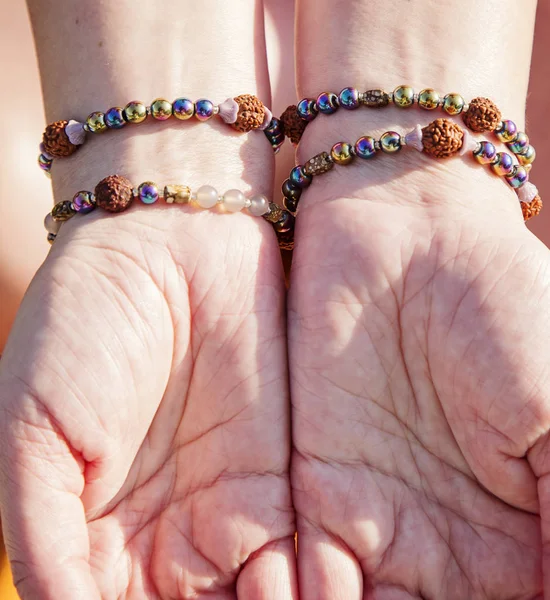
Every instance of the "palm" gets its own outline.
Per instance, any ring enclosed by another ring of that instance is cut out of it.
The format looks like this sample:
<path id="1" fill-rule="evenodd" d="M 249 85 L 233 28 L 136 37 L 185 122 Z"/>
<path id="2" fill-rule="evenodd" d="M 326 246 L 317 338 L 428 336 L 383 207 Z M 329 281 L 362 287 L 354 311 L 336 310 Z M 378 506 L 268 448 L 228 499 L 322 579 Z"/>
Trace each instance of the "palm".
<path id="1" fill-rule="evenodd" d="M 550 300 L 550 255 L 524 228 L 514 211 L 491 214 L 492 222 L 479 223 L 472 210 L 446 204 L 430 212 L 420 207 L 344 199 L 301 209 L 291 293 L 290 351 L 294 454 L 292 479 L 298 523 L 300 583 L 303 600 L 403 600 L 411 598 L 448 599 L 533 599 L 541 593 L 541 538 L 535 475 L 549 470 L 539 449 L 550 426 L 550 378 L 545 365 L 550 348 L 550 319 L 546 308 Z"/>
<path id="2" fill-rule="evenodd" d="M 257 222 L 247 216 L 176 213 L 170 225 L 160 211 L 132 211 L 115 219 L 89 217 L 86 228 L 67 225 L 29 291 L 3 361 L 2 398 L 7 417 L 3 507 L 8 545 L 23 597 L 64 598 L 203 598 L 283 598 L 290 595 L 294 529 L 287 472 L 289 442 L 284 338 L 280 335 L 283 293 L 276 244 L 266 247 Z M 25 521 L 27 536 L 14 535 Z"/>

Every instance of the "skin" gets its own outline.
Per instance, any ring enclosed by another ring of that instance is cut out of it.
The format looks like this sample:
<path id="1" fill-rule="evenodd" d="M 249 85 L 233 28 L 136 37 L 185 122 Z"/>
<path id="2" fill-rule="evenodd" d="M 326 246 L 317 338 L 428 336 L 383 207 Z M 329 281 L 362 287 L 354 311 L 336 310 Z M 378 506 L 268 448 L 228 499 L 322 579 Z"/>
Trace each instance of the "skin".
<path id="1" fill-rule="evenodd" d="M 289 299 L 289 347 L 293 430 L 292 487 L 297 516 L 300 593 L 301 600 L 523 599 L 543 598 L 542 567 L 547 574 L 549 501 L 547 440 L 550 423 L 550 372 L 546 364 L 550 351 L 550 257 L 548 249 L 525 228 L 515 194 L 502 182 L 467 160 L 434 161 L 409 148 L 397 156 L 381 156 L 366 164 L 334 168 L 330 175 L 316 180 L 302 196 Z M 535 3 L 463 3 L 411 2 L 406 13 L 401 2 L 369 3 L 302 0 L 298 3 L 298 78 L 300 98 L 355 84 L 363 89 L 377 87 L 380 81 L 409 82 L 418 89 L 426 81 L 440 90 L 460 89 L 467 99 L 483 93 L 498 100 L 504 114 L 523 115 Z M 431 117 L 417 108 L 406 111 L 393 108 L 320 117 L 304 132 L 298 158 L 301 162 L 339 141 L 430 122 Z M 517 34 L 512 45 L 500 35 L 505 22 L 514 22 Z M 499 51 L 482 53 L 463 39 L 482 39 Z M 515 77 L 513 87 L 501 76 L 504 63 Z M 433 34 L 411 37 L 416 25 Z M 331 9 L 334 19 L 316 19 Z"/>

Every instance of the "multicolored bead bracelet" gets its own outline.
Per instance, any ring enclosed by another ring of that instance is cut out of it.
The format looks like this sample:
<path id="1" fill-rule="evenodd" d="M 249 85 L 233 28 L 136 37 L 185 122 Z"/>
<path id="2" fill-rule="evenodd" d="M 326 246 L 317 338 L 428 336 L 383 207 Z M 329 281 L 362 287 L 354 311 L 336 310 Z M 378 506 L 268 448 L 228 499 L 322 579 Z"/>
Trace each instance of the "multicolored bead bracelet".
<path id="1" fill-rule="evenodd" d="M 224 122 L 237 131 L 244 132 L 255 130 L 262 130 L 276 153 L 285 140 L 280 121 L 273 116 L 270 110 L 254 95 L 245 94 L 233 98 L 229 98 L 218 106 L 208 99 L 200 99 L 195 102 L 183 97 L 171 102 L 161 98 L 155 99 L 149 107 L 138 101 L 129 102 L 125 108 L 114 107 L 104 112 L 92 112 L 83 124 L 74 120 L 61 120 L 48 125 L 43 135 L 38 164 L 42 170 L 49 174 L 54 158 L 71 156 L 85 142 L 87 133 L 98 134 L 111 129 L 120 129 L 129 124 L 138 124 L 143 122 L 150 116 L 157 121 L 165 121 L 173 118 L 184 121 L 193 117 L 200 121 L 206 121 L 217 115 Z"/>
<path id="2" fill-rule="evenodd" d="M 498 152 L 493 144 L 488 141 L 477 142 L 470 133 L 449 119 L 439 118 L 423 128 L 418 125 L 404 136 L 394 131 L 386 131 L 378 140 L 370 136 L 362 136 L 353 145 L 346 142 L 335 143 L 330 152 L 323 152 L 308 160 L 305 164 L 294 167 L 282 186 L 284 208 L 293 214 L 297 212 L 299 201 L 303 190 L 311 184 L 313 177 L 328 172 L 336 165 L 348 165 L 357 157 L 361 159 L 370 159 L 380 152 L 391 154 L 397 153 L 405 146 L 409 146 L 434 158 L 440 159 L 458 155 L 472 155 L 477 162 L 488 166 L 494 174 L 503 177 L 507 184 L 517 192 L 525 221 L 539 214 L 542 208 L 542 201 L 537 189 L 533 184 L 529 183 L 529 165 L 515 164 L 511 155 L 505 152 Z"/>
<path id="3" fill-rule="evenodd" d="M 278 236 L 280 248 L 292 250 L 294 226 L 294 217 L 287 211 L 282 209 L 262 195 L 257 195 L 247 198 L 241 191 L 234 189 L 229 190 L 222 195 L 218 194 L 217 190 L 209 185 L 201 186 L 195 193 L 187 185 L 167 185 L 162 189 L 153 182 L 147 180 L 135 188 L 127 178 L 120 175 L 111 175 L 100 181 L 93 192 L 87 191 L 80 191 L 70 200 L 58 202 L 45 218 L 44 225 L 48 234 L 47 238 L 50 243 L 54 242 L 62 224 L 77 214 L 87 214 L 99 207 L 110 213 L 118 213 L 127 210 L 136 198 L 149 206 L 161 200 L 168 204 L 193 204 L 206 210 L 220 204 L 226 212 L 233 213 L 246 209 L 250 215 L 264 218 L 272 224 Z"/>
<path id="4" fill-rule="evenodd" d="M 415 103 L 422 109 L 431 111 L 440 108 L 448 115 L 455 116 L 461 114 L 465 125 L 472 131 L 478 133 L 493 132 L 498 140 L 506 144 L 511 151 L 515 154 L 522 165 L 529 165 L 534 162 L 536 155 L 534 147 L 530 145 L 528 136 L 519 130 L 512 120 L 503 120 L 500 110 L 494 102 L 489 99 L 480 97 L 474 99 L 468 104 L 459 93 L 450 93 L 442 97 L 435 89 L 427 88 L 416 94 L 411 86 L 401 84 L 390 94 L 381 89 L 370 90 L 363 93 L 352 87 L 345 88 L 338 94 L 331 92 L 323 92 L 315 100 L 306 98 L 300 101 L 297 106 L 289 106 L 281 117 L 285 133 L 293 144 L 297 144 L 309 122 L 313 121 L 319 114 L 331 115 L 340 108 L 354 110 L 362 106 L 370 108 L 381 108 L 392 104 L 401 108 L 412 107 Z"/>

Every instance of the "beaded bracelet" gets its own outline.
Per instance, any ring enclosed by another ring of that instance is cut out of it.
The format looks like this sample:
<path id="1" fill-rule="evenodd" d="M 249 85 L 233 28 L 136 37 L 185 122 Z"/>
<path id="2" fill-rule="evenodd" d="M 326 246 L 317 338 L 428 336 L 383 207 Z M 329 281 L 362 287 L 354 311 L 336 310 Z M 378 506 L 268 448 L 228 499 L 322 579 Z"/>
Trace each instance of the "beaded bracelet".
<path id="1" fill-rule="evenodd" d="M 379 140 L 369 136 L 360 137 L 353 146 L 345 141 L 334 144 L 330 152 L 323 152 L 315 156 L 302 165 L 298 165 L 291 170 L 289 177 L 282 185 L 284 207 L 291 213 L 296 214 L 302 190 L 310 185 L 314 176 L 323 174 L 332 169 L 334 165 L 348 165 L 357 157 L 364 159 L 370 159 L 380 151 L 389 154 L 397 153 L 406 145 L 437 159 L 446 158 L 457 155 L 471 154 L 477 162 L 488 166 L 494 174 L 500 176 L 517 192 L 525 221 L 539 214 L 542 208 L 542 201 L 537 189 L 534 185 L 528 182 L 528 167 L 518 164 L 514 164 L 510 155 L 506 153 L 498 152 L 493 144 L 487 141 L 478 142 L 464 129 L 454 122 L 444 118 L 439 118 L 423 128 L 419 125 L 403 136 L 394 131 L 388 131 L 382 134 Z"/>
<path id="2" fill-rule="evenodd" d="M 49 174 L 54 158 L 70 156 L 86 141 L 86 133 L 100 134 L 110 129 L 121 129 L 127 124 L 138 124 L 143 122 L 150 116 L 159 121 L 165 121 L 173 117 L 179 120 L 187 120 L 193 117 L 200 121 L 206 121 L 217 115 L 227 124 L 237 131 L 246 132 L 253 130 L 262 130 L 268 139 L 274 151 L 278 152 L 284 140 L 284 134 L 280 121 L 273 116 L 270 110 L 254 95 L 245 94 L 226 100 L 218 106 L 208 99 L 201 99 L 194 102 L 187 98 L 178 98 L 173 103 L 161 98 L 155 99 L 149 107 L 138 101 L 129 102 L 125 108 L 117 107 L 110 108 L 106 113 L 93 111 L 84 122 L 60 120 L 48 125 L 43 135 L 38 163 L 42 170 Z"/>
<path id="3" fill-rule="evenodd" d="M 300 101 L 297 106 L 289 106 L 281 117 L 284 131 L 294 145 L 298 143 L 308 123 L 315 119 L 319 113 L 329 115 L 337 111 L 339 107 L 349 110 L 353 110 L 363 106 L 370 108 L 383 108 L 393 103 L 396 107 L 405 108 L 413 106 L 415 102 L 424 110 L 434 110 L 440 107 L 447 115 L 456 116 L 461 114 L 465 125 L 472 131 L 478 133 L 493 132 L 498 140 L 505 143 L 516 156 L 521 165 L 530 165 L 534 162 L 536 155 L 534 147 L 530 145 L 528 136 L 519 130 L 512 120 L 502 120 L 501 112 L 494 102 L 489 99 L 480 97 L 473 99 L 468 105 L 460 94 L 450 93 L 441 98 L 438 92 L 431 88 L 427 88 L 416 94 L 411 86 L 401 85 L 389 94 L 381 89 L 370 90 L 363 93 L 352 87 L 344 88 L 338 95 L 331 92 L 323 92 L 314 100 L 306 98 Z"/>
<path id="4" fill-rule="evenodd" d="M 287 211 L 282 209 L 262 195 L 257 195 L 247 199 L 241 191 L 233 189 L 220 196 L 213 186 L 205 185 L 194 192 L 186 185 L 167 185 L 161 190 L 153 181 L 142 182 L 136 189 L 126 177 L 118 175 L 111 175 L 100 181 L 93 192 L 87 191 L 80 191 L 70 200 L 58 202 L 44 220 L 44 225 L 48 234 L 47 238 L 50 243 L 54 242 L 62 224 L 77 214 L 86 214 L 99 207 L 108 212 L 117 213 L 125 211 L 136 198 L 146 205 L 153 204 L 162 199 L 168 204 L 186 204 L 193 203 L 202 208 L 208 209 L 220 204 L 227 212 L 234 213 L 246 208 L 251 215 L 261 217 L 271 222 L 278 236 L 280 248 L 292 250 L 294 225 L 294 217 Z"/>

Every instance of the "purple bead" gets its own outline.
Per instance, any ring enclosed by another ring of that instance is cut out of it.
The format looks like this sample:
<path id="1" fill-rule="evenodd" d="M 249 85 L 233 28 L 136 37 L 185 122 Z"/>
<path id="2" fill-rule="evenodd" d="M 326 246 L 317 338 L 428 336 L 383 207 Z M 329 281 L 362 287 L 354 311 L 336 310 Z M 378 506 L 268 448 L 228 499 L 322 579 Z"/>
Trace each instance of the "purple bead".
<path id="1" fill-rule="evenodd" d="M 523 132 L 518 132 L 513 142 L 507 143 L 508 148 L 515 154 L 521 154 L 529 145 L 529 139 L 527 135 Z"/>
<path id="2" fill-rule="evenodd" d="M 494 173 L 500 176 L 505 176 L 512 173 L 514 166 L 514 162 L 512 157 L 510 154 L 503 152 L 499 152 L 490 166 Z"/>
<path id="3" fill-rule="evenodd" d="M 517 189 L 523 186 L 529 179 L 528 172 L 524 167 L 520 165 L 516 165 L 513 170 L 510 174 L 505 176 L 505 179 L 512 188 Z"/>
<path id="4" fill-rule="evenodd" d="M 495 134 L 499 140 L 505 143 L 512 142 L 514 141 L 517 134 L 517 126 L 513 121 L 509 120 L 503 120 L 499 129 L 495 130 Z"/>
<path id="5" fill-rule="evenodd" d="M 92 211 L 96 208 L 95 197 L 93 193 L 88 191 L 80 191 L 74 196 L 72 201 L 75 211 L 79 213 L 84 214 L 88 213 Z"/>
<path id="6" fill-rule="evenodd" d="M 265 135 L 267 136 L 276 135 L 282 132 L 282 130 L 281 123 L 279 119 L 275 117 L 273 117 L 268 126 L 264 131 Z"/>
<path id="7" fill-rule="evenodd" d="M 289 178 L 290 182 L 302 189 L 307 187 L 311 184 L 312 176 L 305 174 L 302 167 L 303 166 L 299 165 L 294 167 L 290 173 Z"/>
<path id="8" fill-rule="evenodd" d="M 53 161 L 42 154 L 40 154 L 38 158 L 38 163 L 40 168 L 47 173 L 49 173 L 51 169 L 52 163 Z"/>
<path id="9" fill-rule="evenodd" d="M 488 164 L 493 162 L 496 157 L 497 152 L 495 146 L 491 142 L 485 141 L 481 141 L 477 150 L 475 150 L 473 154 L 477 161 L 481 164 Z"/>
<path id="10" fill-rule="evenodd" d="M 193 101 L 189 99 L 185 98 L 178 98 L 173 102 L 172 107 L 172 112 L 175 117 L 181 120 L 185 120 L 191 118 L 195 113 L 195 105 Z"/>
<path id="11" fill-rule="evenodd" d="M 105 113 L 104 117 L 104 121 L 107 127 L 114 129 L 119 129 L 125 126 L 126 122 L 123 116 L 123 108 L 119 107 L 112 107 Z"/>
<path id="12" fill-rule="evenodd" d="M 159 197 L 158 189 L 155 183 L 151 182 L 143 182 L 138 188 L 138 196 L 141 201 L 145 204 L 152 204 L 158 201 Z"/>
<path id="13" fill-rule="evenodd" d="M 317 107 L 315 101 L 308 99 L 303 99 L 298 103 L 297 108 L 297 112 L 299 116 L 303 119 L 307 121 L 311 121 L 315 119 L 317 115 Z"/>
<path id="14" fill-rule="evenodd" d="M 350 110 L 356 109 L 360 106 L 359 95 L 359 91 L 355 88 L 349 87 L 342 90 L 339 95 L 339 102 L 341 107 Z"/>
<path id="15" fill-rule="evenodd" d="M 206 99 L 199 99 L 195 104 L 195 117 L 200 121 L 205 121 L 210 119 L 214 114 L 214 104 L 210 100 Z"/>
<path id="16" fill-rule="evenodd" d="M 360 158 L 366 159 L 370 158 L 376 154 L 375 138 L 369 136 L 365 136 L 356 141 L 355 148 L 356 155 Z"/>
<path id="17" fill-rule="evenodd" d="M 329 92 L 323 92 L 317 97 L 316 105 L 319 111 L 324 114 L 332 114 L 337 110 L 339 106 L 339 102 L 338 97 L 335 93 Z"/>

